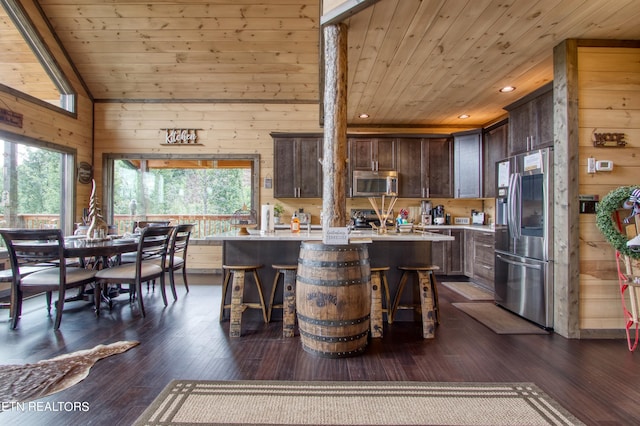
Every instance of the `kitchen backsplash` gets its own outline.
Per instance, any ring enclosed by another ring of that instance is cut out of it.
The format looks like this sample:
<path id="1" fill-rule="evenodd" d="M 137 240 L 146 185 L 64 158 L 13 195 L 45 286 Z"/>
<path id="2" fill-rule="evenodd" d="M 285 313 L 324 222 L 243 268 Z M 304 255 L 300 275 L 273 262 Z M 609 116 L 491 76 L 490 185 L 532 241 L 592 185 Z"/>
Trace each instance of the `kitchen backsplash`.
<path id="1" fill-rule="evenodd" d="M 495 199 L 491 198 L 485 199 L 435 199 L 429 199 L 434 207 L 440 204 L 444 206 L 445 213 L 451 215 L 451 223 L 454 224 L 455 217 L 461 217 L 468 218 L 471 225 L 472 210 L 481 211 L 485 211 L 485 224 L 489 224 L 495 222 Z M 290 199 L 279 199 L 273 201 L 282 205 L 285 211 L 281 220 L 284 223 L 289 223 L 293 212 L 302 208 L 305 213 L 310 213 L 312 224 L 320 224 L 320 219 L 319 215 L 322 208 L 321 200 L 309 199 L 302 200 Z M 420 221 L 420 207 L 421 199 L 404 199 L 400 198 L 396 203 L 393 210 L 397 214 L 401 209 L 405 209 L 409 211 L 409 220 L 413 218 L 416 223 Z M 367 198 L 351 198 L 347 200 L 347 214 L 353 209 L 358 209 L 369 210 L 372 208 Z M 377 205 L 380 206 L 381 202 L 381 197 L 376 197 Z"/>

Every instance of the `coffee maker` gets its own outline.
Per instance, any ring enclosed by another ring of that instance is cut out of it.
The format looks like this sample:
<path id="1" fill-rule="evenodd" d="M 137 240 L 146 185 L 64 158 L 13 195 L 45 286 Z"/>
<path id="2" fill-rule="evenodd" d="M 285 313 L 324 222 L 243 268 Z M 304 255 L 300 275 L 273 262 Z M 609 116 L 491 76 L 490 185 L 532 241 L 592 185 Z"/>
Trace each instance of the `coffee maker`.
<path id="1" fill-rule="evenodd" d="M 422 200 L 421 203 L 421 224 L 424 225 L 432 225 L 432 205 L 430 201 L 428 200 Z"/>
<path id="2" fill-rule="evenodd" d="M 444 206 L 442 205 L 437 205 L 433 210 L 433 223 L 437 225 L 444 225 L 445 223 L 445 215 Z"/>

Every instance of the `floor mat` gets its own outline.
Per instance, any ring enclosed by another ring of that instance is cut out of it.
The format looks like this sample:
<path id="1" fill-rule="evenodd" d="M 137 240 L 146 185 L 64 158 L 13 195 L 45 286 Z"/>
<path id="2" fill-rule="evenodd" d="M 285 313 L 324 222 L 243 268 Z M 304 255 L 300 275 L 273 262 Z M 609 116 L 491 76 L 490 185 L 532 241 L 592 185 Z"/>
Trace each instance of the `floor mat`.
<path id="1" fill-rule="evenodd" d="M 452 305 L 486 326 L 498 334 L 549 334 L 549 332 L 534 324 L 492 303 L 475 302 L 469 303 L 452 303 Z"/>
<path id="2" fill-rule="evenodd" d="M 441 282 L 440 284 L 463 296 L 469 300 L 484 301 L 494 301 L 494 294 L 488 290 L 478 285 L 471 282 Z"/>

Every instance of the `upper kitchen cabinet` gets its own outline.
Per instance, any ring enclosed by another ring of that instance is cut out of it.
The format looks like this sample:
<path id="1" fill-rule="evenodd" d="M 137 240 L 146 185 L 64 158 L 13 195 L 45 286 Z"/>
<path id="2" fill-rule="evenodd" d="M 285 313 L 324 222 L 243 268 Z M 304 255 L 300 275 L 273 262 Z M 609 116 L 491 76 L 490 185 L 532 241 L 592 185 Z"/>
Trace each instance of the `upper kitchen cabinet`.
<path id="1" fill-rule="evenodd" d="M 350 170 L 379 171 L 395 171 L 397 166 L 396 155 L 396 140 L 393 138 L 359 138 L 350 138 L 348 142 L 349 146 L 349 154 Z"/>
<path id="2" fill-rule="evenodd" d="M 397 139 L 398 165 L 398 196 L 405 198 L 449 198 L 453 196 L 452 161 L 453 156 L 452 139 L 447 137 L 417 138 L 406 137 Z"/>
<path id="3" fill-rule="evenodd" d="M 552 146 L 554 141 L 553 126 L 553 83 L 551 82 L 540 88 L 529 95 L 504 108 L 509 112 L 509 155 L 512 155 L 545 147 Z"/>
<path id="4" fill-rule="evenodd" d="M 274 139 L 274 198 L 322 198 L 322 166 L 321 161 L 323 140 L 322 136 L 305 136 L 301 137 L 272 135 Z"/>
<path id="5" fill-rule="evenodd" d="M 497 184 L 496 179 L 496 162 L 500 161 L 507 157 L 509 124 L 506 119 L 484 130 L 482 143 L 483 155 L 483 198 L 495 198 L 497 194 L 496 188 Z"/>
<path id="6" fill-rule="evenodd" d="M 481 198 L 481 193 L 482 172 L 481 163 L 481 131 L 463 132 L 454 135 L 454 194 L 455 198 Z"/>

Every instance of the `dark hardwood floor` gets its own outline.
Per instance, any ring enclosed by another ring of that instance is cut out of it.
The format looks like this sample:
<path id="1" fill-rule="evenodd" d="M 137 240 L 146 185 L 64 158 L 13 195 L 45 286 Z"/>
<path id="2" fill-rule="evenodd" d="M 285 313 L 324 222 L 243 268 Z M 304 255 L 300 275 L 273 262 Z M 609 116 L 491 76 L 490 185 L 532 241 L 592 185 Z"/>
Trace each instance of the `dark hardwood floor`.
<path id="1" fill-rule="evenodd" d="M 451 302 L 466 300 L 441 285 L 439 290 L 442 324 L 437 328 L 435 341 L 422 340 L 419 323 L 397 322 L 384 328 L 384 338 L 371 341 L 364 355 L 343 359 L 318 358 L 303 351 L 298 337 L 286 340 L 281 337 L 281 311 L 274 310 L 274 319 L 268 326 L 257 319 L 243 322 L 243 338 L 228 339 L 228 322 L 218 323 L 221 276 L 191 275 L 189 294 L 181 284 L 178 289 L 179 300 L 165 308 L 158 291 L 143 294 L 147 316 L 141 319 L 135 304 L 128 304 L 128 296 L 120 296 L 111 313 L 106 308 L 97 320 L 87 302 L 66 303 L 61 328 L 57 333 L 52 330 L 52 319 L 47 316 L 43 297 L 28 300 L 17 330 L 10 330 L 7 311 L 0 311 L 0 364 L 35 362 L 62 354 L 122 340 L 138 340 L 140 345 L 124 353 L 100 360 L 92 368 L 87 378 L 69 389 L 39 400 L 43 402 L 87 402 L 87 411 L 6 411 L 0 414 L 0 424 L 25 425 L 130 425 L 172 379 L 235 380 L 287 380 L 291 381 L 332 380 L 464 382 L 533 382 L 588 425 L 635 425 L 640 423 L 640 353 L 629 353 L 625 340 L 569 340 L 556 335 L 498 335 L 452 306 Z"/>

